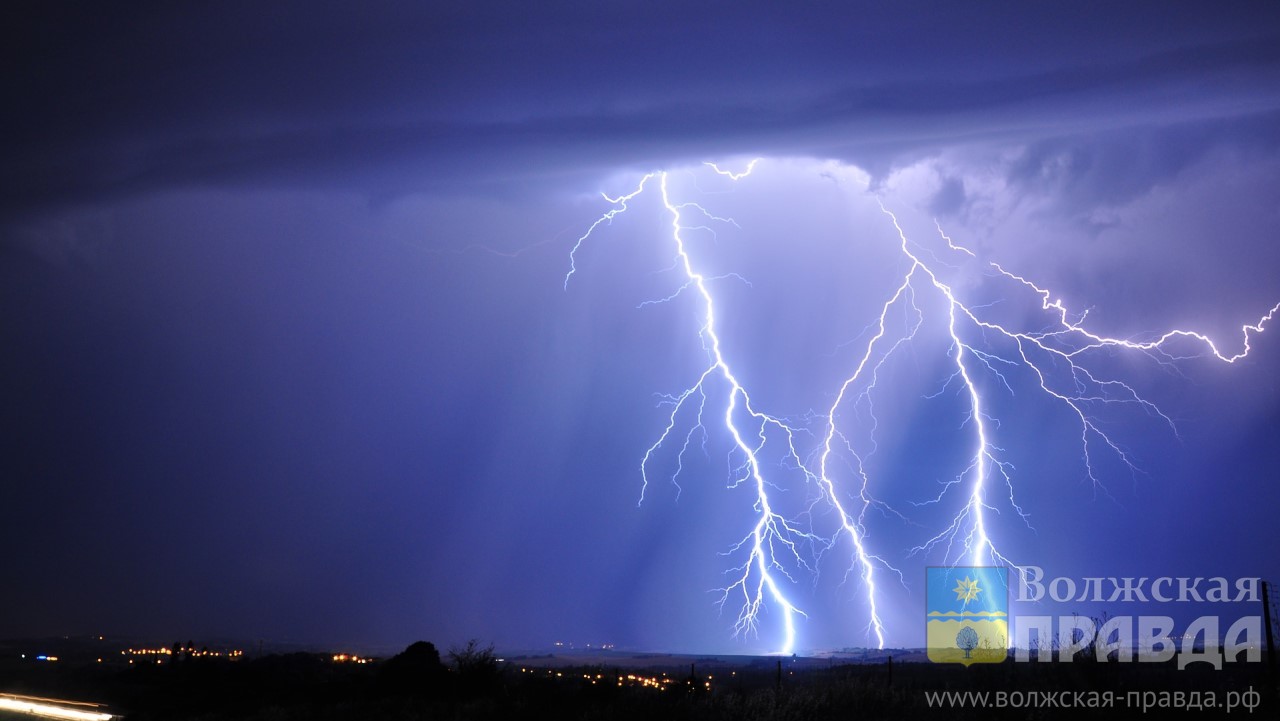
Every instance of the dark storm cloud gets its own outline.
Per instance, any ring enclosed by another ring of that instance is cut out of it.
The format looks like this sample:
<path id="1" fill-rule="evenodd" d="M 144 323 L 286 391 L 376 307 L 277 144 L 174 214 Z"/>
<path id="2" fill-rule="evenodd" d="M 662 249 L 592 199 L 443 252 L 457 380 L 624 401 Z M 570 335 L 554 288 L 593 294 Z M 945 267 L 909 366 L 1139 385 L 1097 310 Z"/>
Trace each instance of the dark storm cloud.
<path id="1" fill-rule="evenodd" d="M 1118 12 L 1042 7 L 1033 13 L 1014 4 L 993 16 L 923 5 L 918 15 L 817 4 L 798 9 L 731 5 L 602 8 L 588 4 L 561 4 L 527 15 L 495 7 L 442 8 L 429 4 L 325 7 L 226 3 L 194 10 L 167 5 L 116 7 L 36 4 L 16 11 L 6 33 L 8 113 L 4 121 L 7 161 L 0 177 L 0 208 L 11 217 L 54 204 L 176 187 L 227 185 L 340 188 L 382 197 L 421 190 L 517 184 L 531 174 L 600 171 L 620 165 L 665 162 L 707 152 L 762 152 L 829 155 L 886 170 L 895 157 L 962 140 L 1034 141 L 1098 127 L 1197 120 L 1202 135 L 1233 132 L 1237 116 L 1274 111 L 1280 100 L 1280 37 L 1242 11 L 1206 20 L 1161 6 L 1155 15 L 1134 4 Z"/>
<path id="2" fill-rule="evenodd" d="M 1157 126 L 1130 127 L 1084 135 L 1080 134 L 1041 140 L 1029 144 L 1010 170 L 1009 179 L 1025 190 L 1052 196 L 1056 202 L 1069 209 L 1089 208 L 1099 204 L 1121 205 L 1147 192 L 1156 184 L 1170 179 L 1193 165 L 1214 149 L 1229 145 L 1246 156 L 1272 156 L 1280 149 L 1280 112 L 1272 111 L 1237 118 L 1202 120 Z"/>

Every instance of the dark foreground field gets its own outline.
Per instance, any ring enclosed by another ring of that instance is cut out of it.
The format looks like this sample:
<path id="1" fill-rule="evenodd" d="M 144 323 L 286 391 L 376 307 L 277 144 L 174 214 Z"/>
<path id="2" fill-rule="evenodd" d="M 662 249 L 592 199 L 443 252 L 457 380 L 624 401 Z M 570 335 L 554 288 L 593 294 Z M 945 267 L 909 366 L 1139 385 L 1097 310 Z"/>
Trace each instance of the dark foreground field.
<path id="1" fill-rule="evenodd" d="M 501 661 L 485 648 L 471 647 L 441 657 L 432 645 L 419 642 L 393 658 L 362 665 L 335 662 L 329 655 L 292 653 L 237 660 L 193 658 L 166 664 L 109 668 L 94 664 L 9 665 L 0 670 L 0 692 L 102 701 L 130 721 L 173 720 L 219 720 L 474 719 L 818 719 L 1160 718 L 1280 718 L 1274 677 L 1265 664 L 1228 664 L 1221 672 L 1200 664 L 1179 672 L 1174 664 L 1102 663 L 1000 663 L 966 667 L 915 662 L 844 664 L 837 660 L 756 658 L 700 659 L 655 658 L 648 668 L 643 662 L 573 664 L 577 659 L 547 657 Z"/>

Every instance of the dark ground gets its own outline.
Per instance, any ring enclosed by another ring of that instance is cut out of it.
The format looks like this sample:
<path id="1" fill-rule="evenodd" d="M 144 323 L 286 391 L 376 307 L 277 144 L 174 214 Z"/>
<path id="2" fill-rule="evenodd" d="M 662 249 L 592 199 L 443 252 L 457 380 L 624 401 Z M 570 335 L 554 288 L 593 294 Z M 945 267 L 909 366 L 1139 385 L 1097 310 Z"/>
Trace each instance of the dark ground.
<path id="1" fill-rule="evenodd" d="M 1062 718 L 1280 718 L 1275 677 L 1265 663 L 1228 663 L 1220 672 L 1201 664 L 1179 671 L 1175 664 L 1077 662 L 976 664 L 970 667 L 914 662 L 849 664 L 837 660 L 757 658 L 705 659 L 654 657 L 655 665 L 596 663 L 558 666 L 547 657 L 498 660 L 491 650 L 477 645 L 441 655 L 431 644 L 418 642 L 392 658 L 361 665 L 334 662 L 329 654 L 291 653 L 230 660 L 223 658 L 180 658 L 165 664 L 128 666 L 81 662 L 50 664 L 0 661 L 0 692 L 100 701 L 129 721 L 201 720 L 489 719 L 560 718 L 614 720 L 641 719 L 919 719 Z M 985 708 L 975 695 L 959 707 L 930 694 L 947 691 L 988 693 Z M 1192 692 L 1203 702 L 1211 691 L 1218 708 L 1185 708 Z M 994 708 L 998 694 L 1020 693 L 1018 707 Z"/>

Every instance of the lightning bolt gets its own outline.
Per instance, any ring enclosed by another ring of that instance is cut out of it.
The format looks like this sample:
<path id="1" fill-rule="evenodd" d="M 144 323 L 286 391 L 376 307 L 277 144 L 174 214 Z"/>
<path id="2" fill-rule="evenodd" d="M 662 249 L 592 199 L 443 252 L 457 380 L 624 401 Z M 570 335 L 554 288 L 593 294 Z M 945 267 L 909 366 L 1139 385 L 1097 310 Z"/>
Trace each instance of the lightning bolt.
<path id="1" fill-rule="evenodd" d="M 880 373 L 890 359 L 912 344 L 925 321 L 924 298 L 945 309 L 948 375 L 933 398 L 951 389 L 963 402 L 970 450 L 964 466 L 934 497 L 916 505 L 959 504 L 949 523 L 907 553 L 940 555 L 946 564 L 999 564 L 1019 568 L 994 540 L 988 517 L 1008 508 L 1030 528 L 1030 517 L 1015 499 L 1013 468 L 994 439 L 1000 422 L 992 413 L 991 392 L 1013 393 L 1012 375 L 1022 373 L 1044 397 L 1064 409 L 1077 425 L 1084 474 L 1097 491 L 1106 492 L 1093 463 L 1101 450 L 1136 471 L 1136 464 L 1096 418 L 1101 409 L 1130 406 L 1164 422 L 1176 434 L 1173 421 L 1129 384 L 1101 373 L 1093 360 L 1102 350 L 1141 353 L 1164 365 L 1202 356 L 1231 364 L 1250 354 L 1252 338 L 1263 331 L 1280 308 L 1279 302 L 1255 323 L 1243 325 L 1240 351 L 1224 351 L 1205 334 L 1176 328 L 1145 342 L 1108 337 L 1087 329 L 1085 313 L 1075 316 L 1050 291 L 992 261 L 984 266 L 988 277 L 1038 297 L 1043 326 L 1033 332 L 996 321 L 987 312 L 991 306 L 967 303 L 941 272 L 952 267 L 908 238 L 897 216 L 877 199 L 880 211 L 895 232 L 904 268 L 869 329 L 874 329 L 824 412 L 808 417 L 815 431 L 759 409 L 725 355 L 712 285 L 735 274 L 705 275 L 686 241 L 686 233 L 715 222 L 737 225 L 732 219 L 716 216 L 697 203 L 673 201 L 666 170 L 645 174 L 630 194 L 603 197 L 612 206 L 589 226 L 571 247 L 565 289 L 577 270 L 577 252 L 600 227 L 612 224 L 655 179 L 663 208 L 670 221 L 669 239 L 683 283 L 667 297 L 640 304 L 666 303 L 692 292 L 699 313 L 698 335 L 707 363 L 685 389 L 662 398 L 670 407 L 663 430 L 642 455 L 640 503 L 650 485 L 651 466 L 665 447 L 679 442 L 673 484 L 684 470 L 684 456 L 700 431 L 705 445 L 709 404 L 720 403 L 719 420 L 731 441 L 730 488 L 750 487 L 755 519 L 748 532 L 725 553 L 742 560 L 726 572 L 729 583 L 718 590 L 721 609 L 732 599 L 738 605 L 733 634 L 757 634 L 762 612 L 768 604 L 782 611 L 782 654 L 792 653 L 796 640 L 796 616 L 806 616 L 783 588 L 796 583 L 799 572 L 817 575 L 817 561 L 845 541 L 850 552 L 847 572 L 859 577 L 868 612 L 866 632 L 883 649 L 886 633 L 877 581 L 878 570 L 902 576 L 870 543 L 865 515 L 874 508 L 910 520 L 871 492 L 875 483 L 867 469 L 868 454 L 875 452 L 875 403 Z M 776 470 L 763 460 L 766 448 L 773 449 L 815 489 L 806 525 L 777 511 L 770 494 L 780 486 L 770 478 Z M 975 252 L 954 242 L 938 225 L 944 255 L 977 261 Z M 833 532 L 814 531 L 813 510 L 821 505 L 835 516 Z M 751 175 L 760 159 L 754 159 L 743 171 L 733 172 L 705 162 L 712 171 L 737 183 Z M 891 330 L 890 318 L 900 311 L 909 320 L 904 329 Z M 847 427 L 846 418 L 862 415 L 866 427 Z M 803 451 L 798 439 L 817 438 L 816 446 Z M 859 453 L 854 442 L 855 432 L 871 450 Z"/>
<path id="2" fill-rule="evenodd" d="M 722 169 L 715 162 L 704 162 L 704 165 L 711 168 L 716 173 L 736 181 L 750 175 L 761 158 L 755 158 L 750 161 L 744 170 L 737 173 Z"/>

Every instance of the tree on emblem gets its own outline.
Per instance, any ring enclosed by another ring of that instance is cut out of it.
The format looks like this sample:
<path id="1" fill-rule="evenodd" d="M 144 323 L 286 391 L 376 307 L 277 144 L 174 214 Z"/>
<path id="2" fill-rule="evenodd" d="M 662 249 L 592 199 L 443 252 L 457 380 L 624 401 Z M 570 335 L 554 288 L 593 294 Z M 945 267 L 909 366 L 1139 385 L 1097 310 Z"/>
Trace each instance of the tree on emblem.
<path id="1" fill-rule="evenodd" d="M 972 626 L 966 626 L 957 634 L 956 641 L 957 647 L 963 650 L 965 659 L 970 659 L 972 650 L 978 646 L 978 635 Z"/>

